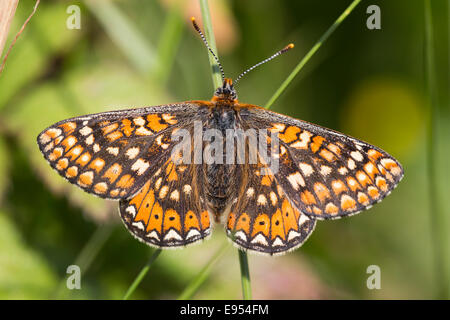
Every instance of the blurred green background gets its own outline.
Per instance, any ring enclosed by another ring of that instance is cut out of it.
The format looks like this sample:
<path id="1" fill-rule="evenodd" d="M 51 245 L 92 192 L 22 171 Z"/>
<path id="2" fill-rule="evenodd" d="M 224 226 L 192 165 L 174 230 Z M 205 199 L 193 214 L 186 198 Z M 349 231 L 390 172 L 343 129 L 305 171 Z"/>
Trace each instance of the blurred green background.
<path id="1" fill-rule="evenodd" d="M 206 49 L 190 25 L 189 17 L 195 15 L 202 25 L 197 1 L 148 1 L 132 0 L 110 1 L 43 1 L 13 49 L 0 79 L 0 299 L 39 299 L 56 298 L 121 299 L 154 250 L 133 239 L 118 219 L 117 203 L 105 201 L 85 193 L 60 178 L 41 156 L 35 141 L 39 132 L 56 121 L 84 114 L 195 99 L 211 99 L 213 89 Z M 424 0 L 377 1 L 362 1 L 317 53 L 273 106 L 272 110 L 338 130 L 379 146 L 397 158 L 404 165 L 405 177 L 393 194 L 369 211 L 348 219 L 320 222 L 309 240 L 295 252 L 276 258 L 249 255 L 254 299 L 417 299 L 448 298 L 449 234 L 449 164 L 450 150 L 449 75 L 449 2 L 444 0 L 432 0 L 436 80 L 433 87 L 437 109 L 434 139 L 437 152 L 433 157 L 437 178 L 433 185 L 439 201 L 436 211 L 430 212 L 429 197 L 427 122 L 430 116 L 426 85 Z M 263 106 L 295 66 L 351 1 L 211 0 L 210 7 L 219 54 L 227 75 L 234 78 L 242 71 L 293 41 L 295 50 L 247 75 L 237 87 L 240 101 Z M 163 251 L 131 298 L 144 299 L 176 298 L 226 240 L 223 229 L 217 225 L 211 240 L 183 250 Z M 209 277 L 193 298 L 199 299 L 241 299 L 241 286 L 237 250 L 231 246 L 214 266 Z M 35 1 L 19 1 L 6 47 L 32 10 Z M 80 264 L 82 273 L 81 290 L 66 290 L 67 266 Z M 381 7 L 381 30 L 368 30 L 366 8 L 373 3 Z M 369 290 L 366 285 L 368 265 L 378 265 L 381 269 L 381 290 Z M 81 10 L 81 29 L 69 30 L 66 25 L 68 5 L 77 4 Z"/>

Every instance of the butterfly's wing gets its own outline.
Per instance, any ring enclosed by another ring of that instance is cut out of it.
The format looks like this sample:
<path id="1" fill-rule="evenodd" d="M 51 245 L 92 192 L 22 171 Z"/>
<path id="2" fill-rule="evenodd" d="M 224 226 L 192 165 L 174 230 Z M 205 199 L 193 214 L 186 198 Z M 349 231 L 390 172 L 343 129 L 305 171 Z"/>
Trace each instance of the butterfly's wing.
<path id="1" fill-rule="evenodd" d="M 279 171 L 274 173 L 275 179 L 292 205 L 300 211 L 315 219 L 330 219 L 355 214 L 370 207 L 380 201 L 392 191 L 403 177 L 403 170 L 399 162 L 383 150 L 364 142 L 335 131 L 260 108 L 250 107 L 241 108 L 240 116 L 243 122 L 255 124 L 258 128 L 267 129 L 269 134 L 276 133 L 279 139 Z"/>
<path id="2" fill-rule="evenodd" d="M 171 153 L 178 141 L 173 141 L 172 134 L 181 128 L 192 130 L 194 121 L 203 119 L 207 108 L 196 101 L 176 104 L 101 113 L 68 119 L 57 123 L 44 130 L 38 137 L 39 148 L 52 167 L 62 176 L 85 191 L 107 199 L 121 200 L 120 207 L 121 217 L 133 235 L 150 244 L 163 247 L 184 245 L 205 237 L 209 232 L 209 217 L 202 201 L 202 192 L 196 183 L 196 167 L 184 166 L 184 171 L 173 163 Z M 185 221 L 185 215 L 189 216 L 195 216 L 191 222 Z M 156 237 L 153 231 L 160 232 Z M 183 192 L 189 189 L 191 193 Z M 173 212 L 177 214 L 176 220 Z"/>
<path id="3" fill-rule="evenodd" d="M 314 229 L 316 222 L 314 218 L 308 216 L 293 206 L 273 175 L 268 172 L 264 172 L 268 167 L 258 159 L 258 163 L 239 166 L 241 181 L 237 198 L 233 202 L 226 223 L 227 234 L 233 242 L 243 249 L 271 255 L 282 254 L 295 249 L 305 242 Z"/>

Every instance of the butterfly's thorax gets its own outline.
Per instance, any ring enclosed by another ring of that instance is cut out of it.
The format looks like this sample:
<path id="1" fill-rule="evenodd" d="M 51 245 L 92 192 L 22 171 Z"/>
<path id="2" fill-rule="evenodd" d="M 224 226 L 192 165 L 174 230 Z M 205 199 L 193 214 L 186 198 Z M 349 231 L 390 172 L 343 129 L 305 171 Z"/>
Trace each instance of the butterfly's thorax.
<path id="1" fill-rule="evenodd" d="M 232 164 L 227 164 L 227 144 L 224 138 L 222 142 L 223 148 L 223 161 L 214 162 L 209 164 L 205 160 L 203 167 L 204 180 L 206 183 L 205 188 L 208 206 L 215 216 L 216 221 L 219 221 L 229 202 L 233 197 L 236 189 L 235 186 L 237 182 L 236 178 L 236 167 L 232 161 Z M 237 120 L 238 115 L 233 102 L 228 100 L 218 100 L 210 110 L 209 117 L 205 125 L 204 130 L 212 130 L 217 132 L 220 136 L 225 138 L 229 134 L 239 128 L 239 124 Z M 216 143 L 215 138 L 211 138 L 211 141 L 205 141 L 204 148 L 210 148 L 211 143 Z"/>

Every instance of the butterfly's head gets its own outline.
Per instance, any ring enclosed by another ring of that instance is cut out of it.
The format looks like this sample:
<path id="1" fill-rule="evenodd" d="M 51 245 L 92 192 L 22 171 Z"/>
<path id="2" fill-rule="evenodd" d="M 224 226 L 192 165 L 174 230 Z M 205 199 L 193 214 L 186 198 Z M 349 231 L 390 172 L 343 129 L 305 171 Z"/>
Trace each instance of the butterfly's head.
<path id="1" fill-rule="evenodd" d="M 225 78 L 222 85 L 217 88 L 214 95 L 213 100 L 214 101 L 224 100 L 229 101 L 236 101 L 237 99 L 237 95 L 236 91 L 233 86 L 233 80 L 229 78 Z"/>

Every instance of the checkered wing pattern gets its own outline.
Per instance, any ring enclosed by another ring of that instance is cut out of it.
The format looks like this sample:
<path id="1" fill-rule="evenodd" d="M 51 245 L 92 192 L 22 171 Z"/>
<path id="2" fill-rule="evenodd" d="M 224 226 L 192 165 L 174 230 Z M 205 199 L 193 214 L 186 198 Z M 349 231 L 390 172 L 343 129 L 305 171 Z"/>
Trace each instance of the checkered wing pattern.
<path id="1" fill-rule="evenodd" d="M 210 216 L 206 206 L 203 184 L 200 180 L 202 176 L 201 164 L 188 164 L 178 163 L 176 157 L 170 157 L 160 164 L 157 171 L 153 173 L 144 186 L 136 195 L 120 201 L 120 214 L 126 226 L 136 238 L 152 246 L 163 248 L 185 246 L 207 237 L 211 232 Z M 190 133 L 193 138 L 193 127 L 185 127 Z"/>
<path id="2" fill-rule="evenodd" d="M 63 120 L 46 129 L 37 137 L 40 149 L 50 164 L 64 178 L 86 191 L 108 199 L 120 200 L 120 213 L 123 221 L 134 236 L 148 244 L 160 247 L 169 247 L 185 245 L 206 237 L 210 232 L 209 216 L 196 184 L 198 168 L 193 165 L 175 165 L 171 156 L 172 149 L 178 142 L 171 139 L 174 132 L 180 129 L 193 131 L 193 122 L 204 118 L 197 103 L 193 102 L 103 113 Z"/>
<path id="3" fill-rule="evenodd" d="M 156 166 L 169 154 L 172 146 L 170 142 L 171 133 L 176 128 L 182 127 L 196 116 L 196 106 L 188 104 L 176 104 L 172 105 L 108 112 L 84 116 L 61 121 L 51 126 L 40 133 L 37 140 L 41 151 L 50 164 L 59 174 L 70 182 L 88 192 L 103 198 L 112 199 L 126 198 L 135 193 L 144 185 L 151 173 L 155 171 Z"/>
<path id="4" fill-rule="evenodd" d="M 253 108 L 241 109 L 241 117 L 244 122 L 268 129 L 269 133 L 277 133 L 279 140 L 279 170 L 274 175 L 275 179 L 292 205 L 301 212 L 315 219 L 331 219 L 354 214 L 369 208 L 375 203 L 380 201 L 394 189 L 403 176 L 403 169 L 397 160 L 382 150 L 369 144 L 334 131 L 312 124 L 259 108 Z"/>

